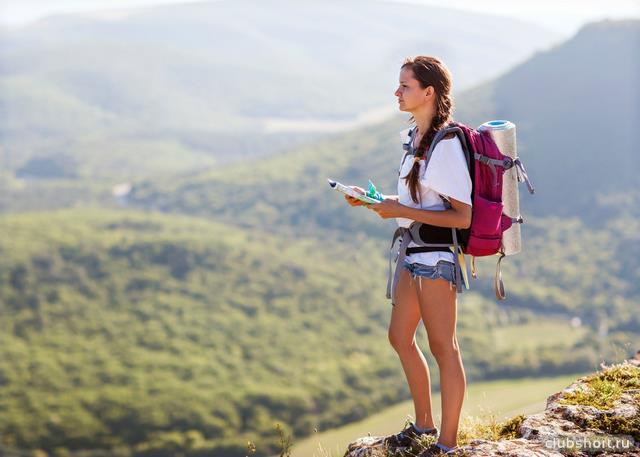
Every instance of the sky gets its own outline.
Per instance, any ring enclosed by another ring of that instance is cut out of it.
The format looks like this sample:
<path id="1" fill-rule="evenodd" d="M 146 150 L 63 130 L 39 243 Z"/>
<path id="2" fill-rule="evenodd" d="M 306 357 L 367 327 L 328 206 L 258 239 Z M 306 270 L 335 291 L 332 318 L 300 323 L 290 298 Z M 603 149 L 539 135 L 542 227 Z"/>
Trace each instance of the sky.
<path id="1" fill-rule="evenodd" d="M 607 18 L 616 19 L 633 17 L 640 18 L 640 0 L 483 0 L 450 0 L 445 3 L 440 0 L 386 0 L 406 3 L 427 4 L 513 17 L 546 26 L 562 34 L 571 35 L 584 23 Z M 174 3 L 194 3 L 194 0 L 0 0 L 0 24 L 8 26 L 22 26 L 50 14 L 71 13 L 81 13 L 124 9 Z"/>

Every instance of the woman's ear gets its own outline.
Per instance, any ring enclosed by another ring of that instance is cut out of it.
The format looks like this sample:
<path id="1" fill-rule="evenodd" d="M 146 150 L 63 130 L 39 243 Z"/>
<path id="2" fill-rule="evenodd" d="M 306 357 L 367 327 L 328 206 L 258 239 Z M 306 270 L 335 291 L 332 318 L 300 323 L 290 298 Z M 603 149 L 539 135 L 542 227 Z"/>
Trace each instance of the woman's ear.
<path id="1" fill-rule="evenodd" d="M 435 94 L 435 90 L 433 86 L 428 86 L 425 90 L 425 98 L 429 98 Z"/>

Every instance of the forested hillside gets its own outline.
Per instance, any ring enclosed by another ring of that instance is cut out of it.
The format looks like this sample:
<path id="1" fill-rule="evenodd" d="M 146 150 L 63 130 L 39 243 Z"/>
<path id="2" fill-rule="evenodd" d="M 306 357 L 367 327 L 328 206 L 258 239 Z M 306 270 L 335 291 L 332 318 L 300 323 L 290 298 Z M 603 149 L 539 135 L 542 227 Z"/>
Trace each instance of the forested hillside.
<path id="1" fill-rule="evenodd" d="M 383 298 L 384 262 L 375 243 L 360 236 L 357 249 L 331 241 L 294 241 L 187 217 L 85 209 L 0 217 L 0 231 L 12 235 L 0 241 L 0 303 L 1 323 L 0 396 L 4 413 L 0 444 L 20 448 L 40 448 L 61 456 L 64 450 L 111 449 L 114 455 L 165 455 L 179 449 L 192 455 L 242 455 L 247 439 L 258 443 L 260 456 L 277 449 L 276 420 L 297 437 L 361 418 L 409 395 L 396 357 L 386 340 L 386 327 L 391 306 Z M 568 373 L 595 365 L 603 345 L 587 328 L 572 328 L 567 320 L 547 319 L 531 310 L 496 306 L 495 302 L 471 291 L 462 302 L 460 338 L 470 379 L 549 373 Z M 517 335 L 530 335 L 526 344 L 513 347 Z M 571 362 L 562 355 L 561 349 L 573 351 Z"/>

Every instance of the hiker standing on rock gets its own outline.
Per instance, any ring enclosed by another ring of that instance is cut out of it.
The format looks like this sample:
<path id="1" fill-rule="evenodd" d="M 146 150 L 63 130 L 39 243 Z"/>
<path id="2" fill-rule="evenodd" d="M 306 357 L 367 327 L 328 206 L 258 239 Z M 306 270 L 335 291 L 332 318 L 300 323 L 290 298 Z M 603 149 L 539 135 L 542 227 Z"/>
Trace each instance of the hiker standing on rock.
<path id="1" fill-rule="evenodd" d="M 388 334 L 390 342 L 400 359 L 414 402 L 416 420 L 400 432 L 383 439 L 390 449 L 414 448 L 420 437 L 428 435 L 437 436 L 437 443 L 418 454 L 425 457 L 455 450 L 460 417 L 466 386 L 466 378 L 456 335 L 457 305 L 457 291 L 454 285 L 455 268 L 453 253 L 448 248 L 440 250 L 409 244 L 395 294 Z M 409 146 L 415 155 L 405 155 L 399 169 L 398 195 L 386 197 L 380 204 L 363 204 L 384 219 L 395 217 L 400 227 L 407 227 L 414 221 L 441 227 L 466 229 L 470 226 L 472 211 L 471 200 L 472 184 L 461 143 L 457 136 L 446 137 L 437 144 L 425 168 L 425 155 L 436 133 L 452 120 L 451 73 L 437 57 L 419 56 L 405 61 L 400 70 L 399 86 L 395 93 L 401 111 L 411 113 L 414 126 L 407 134 Z M 424 323 L 428 336 L 429 348 L 439 366 L 442 414 L 441 431 L 435 427 L 431 409 L 431 390 L 429 369 L 424 356 L 417 344 L 415 334 L 421 319 Z M 351 206 L 362 206 L 362 202 L 349 196 L 344 196 Z M 353 186 L 359 192 L 364 193 L 363 189 Z"/>

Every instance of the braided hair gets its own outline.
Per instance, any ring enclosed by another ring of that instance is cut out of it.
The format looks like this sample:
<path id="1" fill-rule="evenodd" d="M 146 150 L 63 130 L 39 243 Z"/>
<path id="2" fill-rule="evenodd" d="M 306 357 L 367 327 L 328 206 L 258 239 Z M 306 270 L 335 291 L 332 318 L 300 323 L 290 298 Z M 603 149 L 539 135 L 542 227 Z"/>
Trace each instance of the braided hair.
<path id="1" fill-rule="evenodd" d="M 450 71 L 438 58 L 429 56 L 419 56 L 405 59 L 401 69 L 408 67 L 413 71 L 414 77 L 419 83 L 421 88 L 425 89 L 433 85 L 436 94 L 435 113 L 429 130 L 423 135 L 414 156 L 422 160 L 426 153 L 437 132 L 448 124 L 452 120 L 453 100 L 451 94 L 452 79 Z M 403 177 L 410 191 L 412 199 L 415 203 L 419 203 L 420 197 L 419 190 L 419 160 L 414 160 L 413 166 L 407 175 Z M 413 115 L 409 121 L 415 123 Z"/>

